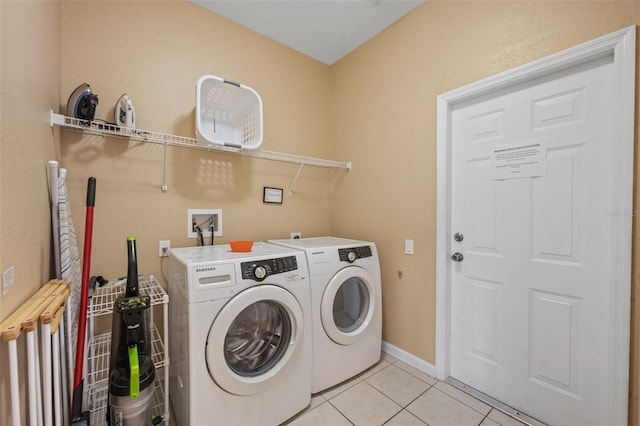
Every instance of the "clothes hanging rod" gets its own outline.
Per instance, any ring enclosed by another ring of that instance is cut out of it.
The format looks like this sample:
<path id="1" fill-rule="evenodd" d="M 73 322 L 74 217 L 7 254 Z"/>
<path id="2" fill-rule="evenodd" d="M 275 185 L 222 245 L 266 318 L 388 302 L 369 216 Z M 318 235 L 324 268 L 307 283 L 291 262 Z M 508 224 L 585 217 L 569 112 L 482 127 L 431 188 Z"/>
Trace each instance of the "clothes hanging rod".
<path id="1" fill-rule="evenodd" d="M 217 147 L 209 147 L 201 146 L 195 138 L 180 136 L 137 129 L 127 128 L 99 121 L 90 121 L 69 117 L 50 111 L 50 126 L 62 126 L 67 129 L 96 135 L 116 137 L 139 141 L 170 145 L 216 152 L 221 152 L 249 157 L 318 167 L 351 169 L 353 163 L 329 160 L 265 150 L 245 150 L 223 146 Z"/>

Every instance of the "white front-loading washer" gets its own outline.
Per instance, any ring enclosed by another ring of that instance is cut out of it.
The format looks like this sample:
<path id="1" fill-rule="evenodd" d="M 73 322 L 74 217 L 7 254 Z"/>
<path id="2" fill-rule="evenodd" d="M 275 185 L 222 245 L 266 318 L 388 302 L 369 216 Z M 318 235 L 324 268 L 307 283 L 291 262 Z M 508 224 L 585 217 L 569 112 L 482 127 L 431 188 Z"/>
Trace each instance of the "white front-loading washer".
<path id="1" fill-rule="evenodd" d="M 379 361 L 381 353 L 382 333 L 382 299 L 381 280 L 378 255 L 375 243 L 334 237 L 315 237 L 310 238 L 279 240 L 270 240 L 269 242 L 304 251 L 307 258 L 311 284 L 313 335 L 313 358 L 312 393 L 316 393 L 342 382 L 356 375 Z"/>
<path id="2" fill-rule="evenodd" d="M 177 425 L 277 425 L 304 409 L 310 403 L 311 387 L 312 338 L 309 275 L 304 253 L 268 243 L 255 243 L 250 253 L 235 253 L 226 245 L 171 249 L 169 254 L 170 384 L 170 398 Z"/>

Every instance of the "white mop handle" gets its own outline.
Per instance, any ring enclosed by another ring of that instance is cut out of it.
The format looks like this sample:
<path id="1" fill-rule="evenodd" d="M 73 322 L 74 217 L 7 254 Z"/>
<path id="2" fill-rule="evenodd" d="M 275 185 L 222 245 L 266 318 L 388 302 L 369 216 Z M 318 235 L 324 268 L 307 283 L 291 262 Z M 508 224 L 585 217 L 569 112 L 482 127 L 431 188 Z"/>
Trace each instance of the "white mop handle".
<path id="1" fill-rule="evenodd" d="M 53 370 L 53 395 L 54 399 L 55 425 L 60 426 L 62 425 L 62 415 L 61 386 L 61 376 L 60 372 L 61 368 L 60 364 L 61 360 L 60 353 L 59 331 L 57 331 L 51 336 L 52 340 Z"/>
<path id="2" fill-rule="evenodd" d="M 37 408 L 36 385 L 37 381 L 36 376 L 37 371 L 35 341 L 35 331 L 29 331 L 26 333 L 27 343 L 28 375 L 28 385 L 29 407 L 29 419 L 32 426 L 37 426 Z"/>
<path id="3" fill-rule="evenodd" d="M 52 367 L 51 358 L 52 354 L 51 335 L 51 326 L 49 323 L 41 324 L 41 336 L 43 359 L 42 358 L 43 383 L 44 425 L 48 426 L 52 426 L 53 422 L 52 395 Z"/>
<path id="4" fill-rule="evenodd" d="M 8 341 L 9 362 L 10 378 L 11 391 L 12 423 L 13 426 L 21 426 L 20 409 L 20 397 L 18 377 L 17 345 L 15 339 L 13 339 Z"/>
<path id="5" fill-rule="evenodd" d="M 61 353 L 61 360 L 60 362 L 61 368 L 62 406 L 63 424 L 67 426 L 70 422 L 69 415 L 70 406 L 68 384 L 68 380 L 66 356 L 65 347 L 66 349 L 65 336 L 65 317 L 68 313 L 68 310 L 65 310 L 60 323 L 59 329 L 62 330 L 59 334 Z"/>
<path id="6" fill-rule="evenodd" d="M 38 340 L 38 331 L 36 326 L 33 331 L 34 333 L 35 361 L 36 371 L 35 369 L 36 385 L 36 396 L 37 418 L 37 426 L 43 426 L 43 411 L 42 388 L 42 382 L 40 365 L 40 350 Z"/>

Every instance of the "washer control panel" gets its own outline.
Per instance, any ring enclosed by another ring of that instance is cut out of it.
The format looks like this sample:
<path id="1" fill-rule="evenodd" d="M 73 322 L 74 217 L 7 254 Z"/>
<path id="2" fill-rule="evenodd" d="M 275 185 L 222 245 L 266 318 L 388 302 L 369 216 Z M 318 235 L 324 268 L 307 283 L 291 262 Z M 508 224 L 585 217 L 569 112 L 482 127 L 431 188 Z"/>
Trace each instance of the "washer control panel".
<path id="1" fill-rule="evenodd" d="M 241 263 L 242 279 L 251 279 L 259 282 L 271 275 L 297 270 L 298 268 L 296 256 L 289 256 L 287 257 L 259 260 Z"/>
<path id="2" fill-rule="evenodd" d="M 341 261 L 346 261 L 352 264 L 356 260 L 362 258 L 371 257 L 372 255 L 371 246 L 359 246 L 361 247 L 346 248 L 342 248 L 338 249 L 339 257 Z"/>

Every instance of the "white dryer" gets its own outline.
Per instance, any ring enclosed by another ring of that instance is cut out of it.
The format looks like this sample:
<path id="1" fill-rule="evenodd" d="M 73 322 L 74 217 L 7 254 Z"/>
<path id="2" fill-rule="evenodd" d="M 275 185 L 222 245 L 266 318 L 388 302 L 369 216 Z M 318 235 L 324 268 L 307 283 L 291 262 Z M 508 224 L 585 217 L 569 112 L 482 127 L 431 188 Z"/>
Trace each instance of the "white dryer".
<path id="1" fill-rule="evenodd" d="M 310 403 L 311 387 L 311 353 L 310 291 L 307 264 L 303 252 L 266 243 L 256 243 L 250 253 L 233 253 L 227 245 L 171 249 L 169 266 L 170 370 L 170 397 L 177 425 L 277 425 L 304 409 Z"/>
<path id="2" fill-rule="evenodd" d="M 295 248 L 305 251 L 308 263 L 311 285 L 313 333 L 313 358 L 312 393 L 318 392 L 342 382 L 356 375 L 379 361 L 381 353 L 382 333 L 382 293 L 378 254 L 375 243 L 332 237 L 317 237 L 313 238 L 278 240 L 269 241 L 290 248 Z"/>

